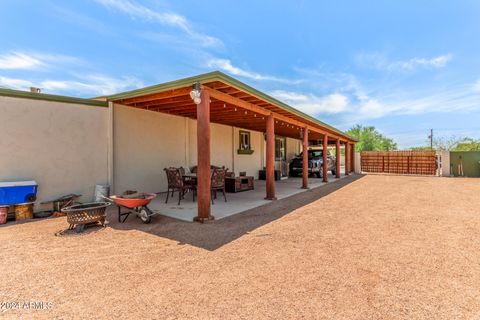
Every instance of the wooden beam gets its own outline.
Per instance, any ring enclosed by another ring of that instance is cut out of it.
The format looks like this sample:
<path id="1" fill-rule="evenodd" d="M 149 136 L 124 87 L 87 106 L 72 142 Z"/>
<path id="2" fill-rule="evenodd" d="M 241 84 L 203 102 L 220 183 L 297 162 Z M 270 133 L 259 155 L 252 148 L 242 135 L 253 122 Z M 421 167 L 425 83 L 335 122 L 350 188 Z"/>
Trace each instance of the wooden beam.
<path id="1" fill-rule="evenodd" d="M 187 87 L 183 88 L 175 89 L 156 93 L 145 95 L 138 97 L 116 101 L 114 102 L 127 105 L 133 105 L 131 104 L 142 102 L 149 101 L 157 99 L 174 97 L 178 96 L 187 95 L 191 92 L 191 87 Z"/>
<path id="2" fill-rule="evenodd" d="M 309 130 L 321 134 L 327 134 L 334 139 L 340 137 L 336 132 L 327 128 L 320 126 L 309 120 L 305 120 L 300 116 L 289 112 L 281 108 L 264 101 L 255 96 L 246 94 L 240 89 L 218 82 L 208 83 L 201 86 L 206 90 L 208 90 L 213 100 L 216 99 L 239 106 L 243 108 L 265 116 L 271 114 L 277 119 L 301 127 L 308 126 Z M 114 101 L 116 103 L 138 107 L 137 104 L 142 104 L 151 110 L 150 106 L 154 106 L 160 104 L 169 104 L 169 98 L 174 103 L 176 97 L 183 101 L 182 95 L 187 97 L 186 103 L 188 103 L 188 96 L 192 87 L 184 87 L 145 95 L 127 99 L 121 99 Z M 230 94 L 241 95 L 248 100 L 255 99 L 251 102 L 234 97 Z M 348 142 L 354 142 L 349 139 Z M 174 104 L 173 107 L 178 106 Z M 157 103 L 155 100 L 159 100 Z M 341 136 L 347 139 L 347 137 Z"/>
<path id="3" fill-rule="evenodd" d="M 172 105 L 173 106 L 177 104 L 184 103 L 182 104 L 188 103 L 193 106 L 195 106 L 194 105 L 190 97 L 191 96 L 187 96 L 183 95 L 179 96 L 162 99 L 158 99 L 150 101 L 135 103 L 136 108 L 137 107 L 156 106 L 168 105 Z"/>
<path id="4" fill-rule="evenodd" d="M 270 112 L 252 104 L 240 99 L 234 97 L 228 94 L 207 87 L 206 89 L 209 93 L 211 97 L 224 101 L 224 102 L 229 103 L 253 112 L 267 116 L 271 113 Z"/>
<path id="5" fill-rule="evenodd" d="M 275 119 L 281 121 L 300 127 L 304 127 L 306 125 L 305 123 L 291 118 L 280 114 L 275 112 L 270 111 L 256 105 L 232 96 L 228 94 L 206 87 L 204 88 L 208 90 L 211 96 L 216 99 L 221 100 L 227 103 L 232 104 L 250 111 L 263 115 L 267 116 L 271 113 Z M 325 131 L 315 127 L 308 125 L 308 130 L 314 131 L 318 133 L 325 134 Z"/>

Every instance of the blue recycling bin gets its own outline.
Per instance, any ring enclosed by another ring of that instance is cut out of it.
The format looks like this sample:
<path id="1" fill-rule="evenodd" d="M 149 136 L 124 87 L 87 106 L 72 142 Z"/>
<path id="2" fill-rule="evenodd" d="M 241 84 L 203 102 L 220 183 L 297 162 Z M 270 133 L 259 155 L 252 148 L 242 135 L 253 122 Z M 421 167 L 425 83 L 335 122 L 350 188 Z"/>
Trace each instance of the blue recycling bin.
<path id="1" fill-rule="evenodd" d="M 15 182 L 0 182 L 0 206 L 5 206 L 35 202 L 37 195 L 38 184 L 34 181 L 17 181 Z"/>

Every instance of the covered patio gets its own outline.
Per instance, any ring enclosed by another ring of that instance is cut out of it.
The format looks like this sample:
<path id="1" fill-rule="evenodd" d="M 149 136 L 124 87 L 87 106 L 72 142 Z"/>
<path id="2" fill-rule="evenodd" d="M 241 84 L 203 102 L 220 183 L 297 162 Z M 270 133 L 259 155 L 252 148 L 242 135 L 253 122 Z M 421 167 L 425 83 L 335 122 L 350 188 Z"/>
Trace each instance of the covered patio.
<path id="1" fill-rule="evenodd" d="M 212 72 L 206 74 L 106 97 L 114 111 L 116 104 L 188 118 L 196 120 L 197 202 L 189 200 L 182 201 L 179 209 L 173 206 L 174 202 L 164 205 L 158 200 L 151 206 L 165 214 L 185 220 L 204 222 L 243 211 L 252 206 L 258 206 L 302 191 L 341 177 L 341 157 L 337 156 L 335 166 L 336 176 L 328 176 L 328 146 L 334 146 L 337 155 L 341 154 L 341 147 L 345 149 L 345 166 L 344 175 L 351 173 L 354 167 L 354 148 L 355 140 L 344 133 L 273 98 L 239 81 L 220 72 Z M 226 204 L 219 198 L 212 207 L 211 200 L 211 164 L 212 145 L 211 140 L 211 123 L 220 124 L 264 133 L 265 146 L 265 181 L 256 180 L 255 190 L 234 194 L 228 194 L 229 200 Z M 303 171 L 301 178 L 275 181 L 275 136 L 286 137 L 302 141 L 302 150 L 307 150 L 309 145 L 323 145 L 323 176 L 319 179 L 310 179 L 308 173 L 308 153 L 303 151 Z"/>
<path id="2" fill-rule="evenodd" d="M 255 180 L 255 189 L 246 192 L 232 193 L 227 193 L 227 202 L 224 201 L 223 196 L 219 194 L 211 208 L 211 214 L 218 220 L 270 203 L 270 200 L 263 199 L 266 193 L 266 182 L 261 180 Z M 164 216 L 186 221 L 192 221 L 197 215 L 197 202 L 192 201 L 192 194 L 187 194 L 185 200 L 178 206 L 175 199 L 165 203 L 166 194 L 161 194 L 150 204 L 150 208 Z M 302 178 L 296 177 L 277 181 L 276 184 L 276 199 L 283 199 L 307 190 L 300 188 Z M 320 187 L 326 184 L 322 178 L 310 178 L 309 185 L 310 189 Z M 345 177 L 343 174 L 340 178 L 329 174 L 329 182 L 336 181 Z"/>

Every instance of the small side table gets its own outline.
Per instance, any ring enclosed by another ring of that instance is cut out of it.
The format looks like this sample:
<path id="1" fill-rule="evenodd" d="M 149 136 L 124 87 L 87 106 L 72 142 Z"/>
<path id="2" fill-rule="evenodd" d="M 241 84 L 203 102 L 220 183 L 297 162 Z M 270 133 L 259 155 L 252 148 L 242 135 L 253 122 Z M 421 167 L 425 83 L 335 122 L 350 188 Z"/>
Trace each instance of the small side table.
<path id="1" fill-rule="evenodd" d="M 225 188 L 226 192 L 233 193 L 250 190 L 254 190 L 254 177 L 252 176 L 241 176 L 237 177 L 226 177 L 225 180 Z"/>

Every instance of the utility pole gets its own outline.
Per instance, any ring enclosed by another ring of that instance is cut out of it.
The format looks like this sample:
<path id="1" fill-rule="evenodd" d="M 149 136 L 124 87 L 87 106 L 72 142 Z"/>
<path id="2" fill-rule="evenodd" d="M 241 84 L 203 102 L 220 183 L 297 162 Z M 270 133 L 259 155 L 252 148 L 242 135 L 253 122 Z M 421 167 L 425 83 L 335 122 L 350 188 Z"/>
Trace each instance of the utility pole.
<path id="1" fill-rule="evenodd" d="M 430 147 L 432 151 L 433 149 L 433 129 L 431 129 L 430 132 L 430 134 L 428 138 L 430 139 Z"/>

